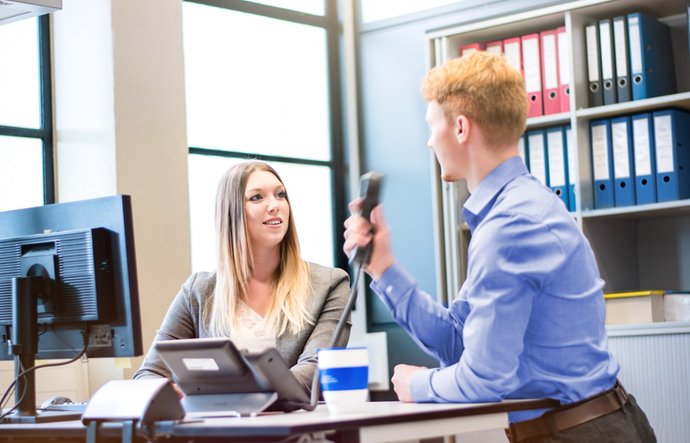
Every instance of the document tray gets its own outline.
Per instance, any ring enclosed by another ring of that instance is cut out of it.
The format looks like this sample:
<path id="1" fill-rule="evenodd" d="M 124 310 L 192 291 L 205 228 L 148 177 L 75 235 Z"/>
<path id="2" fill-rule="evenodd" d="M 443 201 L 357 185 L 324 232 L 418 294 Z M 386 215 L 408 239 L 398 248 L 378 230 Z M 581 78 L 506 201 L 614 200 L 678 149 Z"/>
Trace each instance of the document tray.
<path id="1" fill-rule="evenodd" d="M 288 366 L 274 347 L 257 353 L 244 353 L 239 351 L 229 338 L 205 338 L 160 341 L 155 343 L 155 347 L 172 373 L 175 382 L 185 394 L 182 403 L 188 415 L 205 416 L 251 415 L 268 410 L 291 411 L 303 408 L 309 410 L 313 409 L 308 394 L 291 372 Z"/>

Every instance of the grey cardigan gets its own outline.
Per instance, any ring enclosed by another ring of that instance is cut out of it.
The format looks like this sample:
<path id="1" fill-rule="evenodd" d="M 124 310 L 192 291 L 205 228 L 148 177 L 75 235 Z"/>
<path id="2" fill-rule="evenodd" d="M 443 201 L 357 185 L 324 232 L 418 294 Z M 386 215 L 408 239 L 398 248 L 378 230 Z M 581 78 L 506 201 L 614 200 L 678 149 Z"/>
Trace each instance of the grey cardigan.
<path id="1" fill-rule="evenodd" d="M 309 393 L 311 389 L 311 382 L 317 362 L 316 353 L 319 348 L 330 346 L 332 336 L 347 301 L 349 286 L 348 274 L 341 269 L 322 266 L 309 262 L 309 275 L 312 294 L 308 307 L 308 311 L 316 321 L 314 325 L 308 325 L 298 334 L 285 333 L 276 339 L 276 347 L 281 356 L 291 368 L 291 372 Z M 202 272 L 191 275 L 183 285 L 170 307 L 153 342 L 163 340 L 210 337 L 202 320 L 202 313 L 200 308 L 213 293 L 215 285 L 215 273 Z M 156 350 L 151 346 L 142 365 L 134 375 L 135 379 L 155 376 L 172 378 L 170 372 Z M 346 346 L 349 336 L 351 323 L 348 322 L 336 346 Z"/>

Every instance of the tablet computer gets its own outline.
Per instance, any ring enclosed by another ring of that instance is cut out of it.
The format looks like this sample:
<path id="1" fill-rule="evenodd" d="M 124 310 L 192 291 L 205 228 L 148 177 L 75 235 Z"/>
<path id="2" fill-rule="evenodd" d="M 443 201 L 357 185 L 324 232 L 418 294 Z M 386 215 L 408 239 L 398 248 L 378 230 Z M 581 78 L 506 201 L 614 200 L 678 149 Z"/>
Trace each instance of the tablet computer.
<path id="1" fill-rule="evenodd" d="M 290 411 L 300 409 L 313 409 L 308 393 L 292 374 L 289 367 L 275 348 L 269 348 L 259 352 L 240 352 L 229 338 L 201 338 L 158 341 L 154 345 L 163 360 L 172 372 L 174 380 L 184 393 L 183 404 L 188 411 L 193 410 L 202 416 L 205 408 L 210 415 L 223 415 L 221 411 L 230 411 L 233 405 L 240 416 L 268 410 L 277 410 Z M 211 414 L 215 409 L 217 413 Z"/>

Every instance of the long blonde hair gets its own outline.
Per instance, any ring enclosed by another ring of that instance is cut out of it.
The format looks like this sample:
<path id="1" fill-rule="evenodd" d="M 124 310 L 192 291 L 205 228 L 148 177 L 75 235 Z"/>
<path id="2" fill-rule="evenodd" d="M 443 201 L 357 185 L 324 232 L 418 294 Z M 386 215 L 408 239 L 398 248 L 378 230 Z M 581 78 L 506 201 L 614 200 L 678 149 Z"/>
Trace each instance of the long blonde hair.
<path id="1" fill-rule="evenodd" d="M 226 171 L 220 180 L 217 191 L 215 216 L 217 264 L 216 283 L 213 295 L 204 307 L 203 316 L 209 332 L 213 336 L 227 336 L 238 327 L 237 303 L 240 298 L 247 296 L 247 284 L 251 275 L 253 259 L 252 247 L 248 235 L 245 207 L 245 190 L 249 176 L 256 171 L 266 171 L 271 173 L 283 184 L 282 180 L 274 169 L 266 163 L 258 161 L 248 161 L 237 164 Z M 311 293 L 308 264 L 300 257 L 298 238 L 292 212 L 290 210 L 287 231 L 280 245 L 280 262 L 274 276 L 273 285 L 273 297 L 265 318 L 266 324 L 278 337 L 287 331 L 294 334 L 303 329 L 306 325 L 314 322 L 307 309 L 308 300 Z"/>

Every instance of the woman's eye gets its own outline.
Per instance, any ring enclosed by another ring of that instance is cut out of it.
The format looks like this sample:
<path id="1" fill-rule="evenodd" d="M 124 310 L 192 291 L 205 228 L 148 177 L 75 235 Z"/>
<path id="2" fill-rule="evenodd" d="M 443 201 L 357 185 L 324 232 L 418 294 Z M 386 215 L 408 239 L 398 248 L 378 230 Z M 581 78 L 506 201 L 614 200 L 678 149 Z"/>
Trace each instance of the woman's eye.
<path id="1" fill-rule="evenodd" d="M 249 197 L 249 201 L 260 201 L 262 198 L 263 197 L 259 194 L 254 194 Z"/>
<path id="2" fill-rule="evenodd" d="M 284 199 L 288 196 L 287 195 L 286 191 L 281 191 L 276 194 L 277 198 Z"/>

